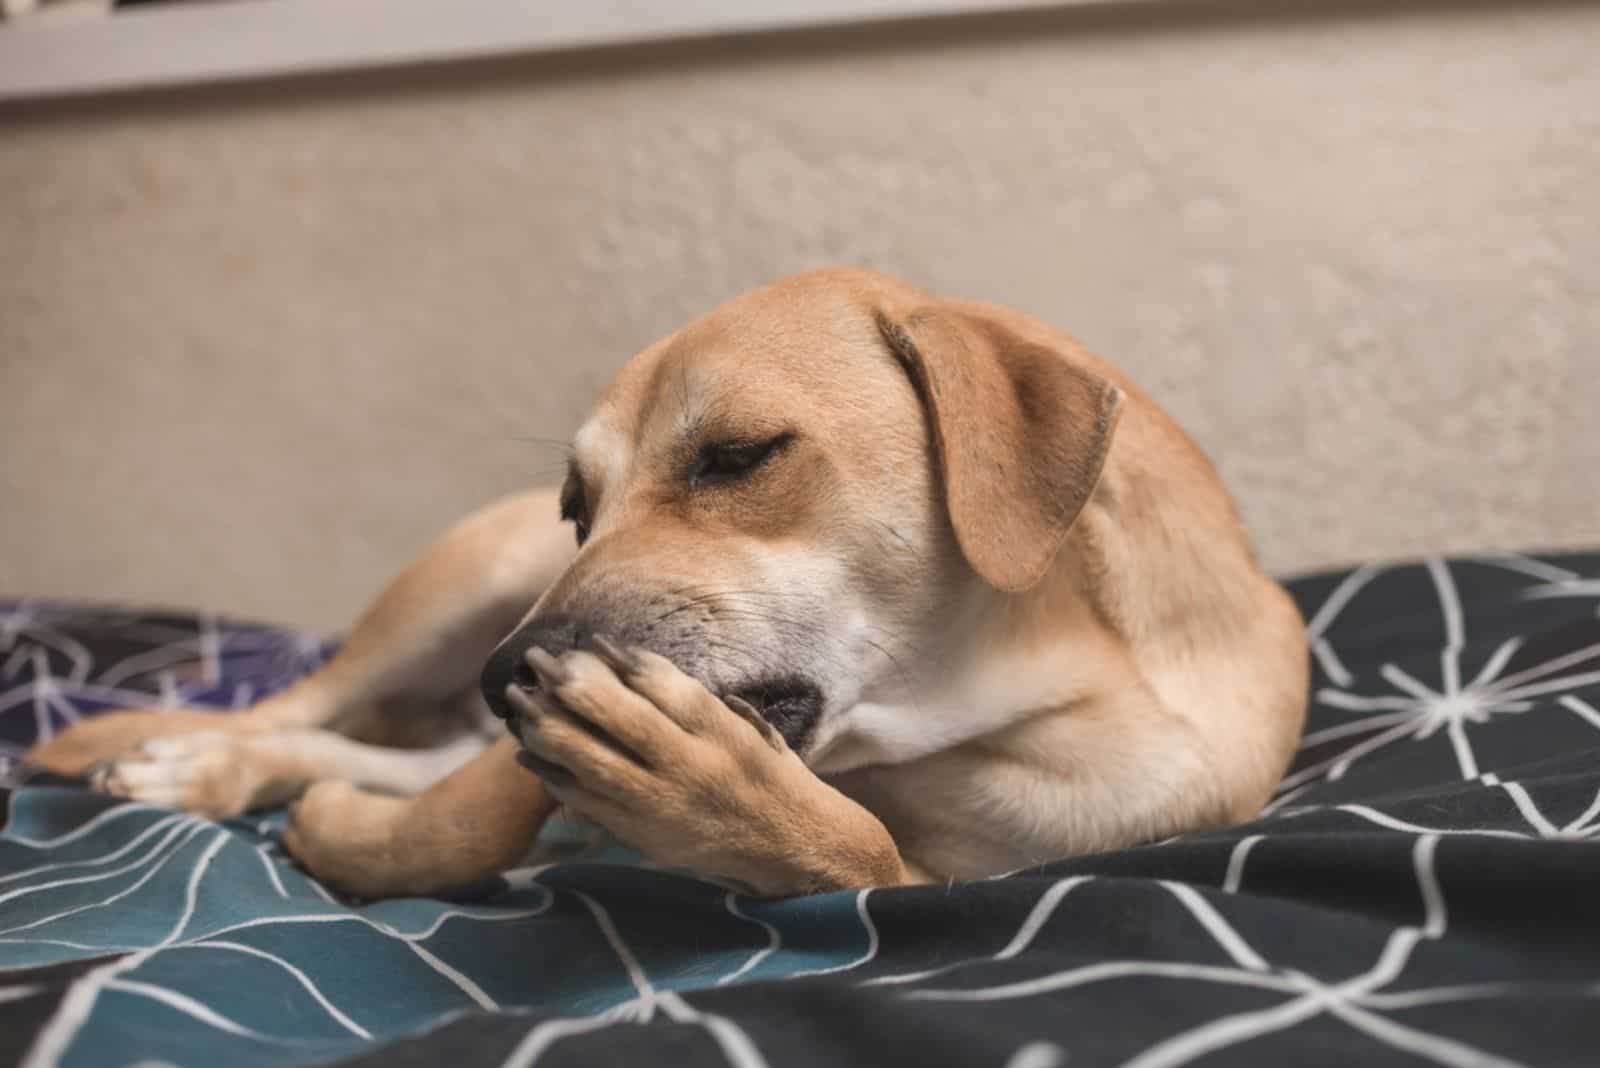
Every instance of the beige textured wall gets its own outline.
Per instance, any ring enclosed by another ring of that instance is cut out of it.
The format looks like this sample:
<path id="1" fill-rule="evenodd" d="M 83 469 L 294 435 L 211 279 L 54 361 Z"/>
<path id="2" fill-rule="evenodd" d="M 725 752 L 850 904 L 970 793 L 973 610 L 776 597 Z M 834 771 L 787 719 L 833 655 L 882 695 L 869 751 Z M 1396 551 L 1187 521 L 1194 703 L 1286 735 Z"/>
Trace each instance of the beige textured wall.
<path id="1" fill-rule="evenodd" d="M 1236 489 L 1268 562 L 1281 571 L 1378 554 L 1600 541 L 1600 9 L 1583 5 L 1319 9 L 1171 4 L 1140 11 L 1090 11 L 516 63 L 405 75 L 5 111 L 0 130 L 0 591 L 184 603 L 333 628 L 448 521 L 497 494 L 554 475 L 558 454 L 533 439 L 568 435 L 594 392 L 632 351 L 726 296 L 782 272 L 836 261 L 887 267 L 946 292 L 1002 300 L 1059 322 L 1142 379 L 1206 445 Z"/>

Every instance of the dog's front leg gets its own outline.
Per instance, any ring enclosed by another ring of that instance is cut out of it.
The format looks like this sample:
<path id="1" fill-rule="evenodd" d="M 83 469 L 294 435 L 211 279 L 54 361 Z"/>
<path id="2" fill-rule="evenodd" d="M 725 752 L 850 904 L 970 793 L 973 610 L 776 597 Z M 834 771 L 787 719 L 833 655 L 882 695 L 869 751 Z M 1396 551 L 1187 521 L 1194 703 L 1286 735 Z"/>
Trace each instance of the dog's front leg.
<path id="1" fill-rule="evenodd" d="M 28 752 L 24 764 L 66 775 L 86 775 L 97 790 L 151 803 L 167 804 L 219 818 L 273 802 L 319 778 L 360 778 L 358 767 L 327 767 L 328 761 L 287 761 L 283 739 L 256 745 L 264 736 L 313 728 L 341 729 L 362 720 L 383 744 L 401 740 L 406 732 L 402 718 L 422 709 L 459 706 L 465 695 L 476 701 L 478 675 L 489 652 L 570 562 L 574 551 L 571 533 L 559 521 L 556 493 L 536 489 L 497 501 L 457 524 L 388 585 L 355 625 L 337 655 L 324 666 L 237 716 L 187 710 L 127 710 L 87 718 Z M 339 751 L 325 744 L 323 755 Z"/>
<path id="2" fill-rule="evenodd" d="M 291 818 L 284 832 L 284 844 L 290 854 L 320 882 L 349 895 L 365 898 L 435 895 L 460 890 L 513 866 L 527 853 L 556 804 L 539 780 L 518 763 L 519 747 L 506 737 L 414 799 L 371 794 L 342 781 L 319 782 L 291 807 Z"/>
<path id="3" fill-rule="evenodd" d="M 591 648 L 554 658 L 535 648 L 526 654 L 542 685 L 534 691 L 511 685 L 507 697 L 519 714 L 525 761 L 539 773 L 556 799 L 662 862 L 737 881 L 766 896 L 784 896 L 857 887 L 896 885 L 914 881 L 885 826 L 871 813 L 818 778 L 751 707 L 736 699 L 721 700 L 662 656 L 642 650 L 622 650 L 600 638 Z"/>

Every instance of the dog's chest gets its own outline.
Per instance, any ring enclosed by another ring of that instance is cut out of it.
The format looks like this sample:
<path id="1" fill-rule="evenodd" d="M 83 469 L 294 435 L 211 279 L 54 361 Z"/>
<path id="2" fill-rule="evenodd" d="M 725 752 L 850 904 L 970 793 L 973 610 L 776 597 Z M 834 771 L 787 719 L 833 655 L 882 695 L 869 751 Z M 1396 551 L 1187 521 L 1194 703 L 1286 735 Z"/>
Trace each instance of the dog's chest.
<path id="1" fill-rule="evenodd" d="M 1035 834 L 1039 815 L 1029 804 L 1030 790 L 1014 780 L 1000 781 L 985 772 L 983 756 L 956 751 L 897 766 L 866 768 L 827 777 L 828 782 L 876 815 L 892 835 L 905 858 L 931 873 L 950 878 L 977 878 L 1000 874 L 1055 858 L 1052 844 Z"/>

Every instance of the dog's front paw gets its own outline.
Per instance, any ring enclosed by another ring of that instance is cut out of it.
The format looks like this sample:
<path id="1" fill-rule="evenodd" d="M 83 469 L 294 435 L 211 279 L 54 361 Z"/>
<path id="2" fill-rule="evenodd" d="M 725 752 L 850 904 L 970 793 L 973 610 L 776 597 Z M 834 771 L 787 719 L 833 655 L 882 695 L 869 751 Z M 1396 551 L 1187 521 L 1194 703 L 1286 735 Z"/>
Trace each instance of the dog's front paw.
<path id="1" fill-rule="evenodd" d="M 818 890 L 902 882 L 907 877 L 889 834 L 873 816 L 815 776 L 752 707 L 737 699 L 725 702 L 660 655 L 596 640 L 589 649 L 554 657 L 535 647 L 525 655 L 542 684 L 535 690 L 511 684 L 506 696 L 518 713 L 526 764 L 541 775 L 557 800 L 660 861 L 735 880 L 774 896 Z"/>
<path id="2" fill-rule="evenodd" d="M 90 787 L 99 793 L 183 810 L 215 820 L 237 816 L 255 803 L 264 781 L 248 741 L 223 730 L 204 730 L 191 733 L 150 739 L 132 750 L 94 765 L 86 774 Z"/>
<path id="3" fill-rule="evenodd" d="M 195 732 L 214 732 L 226 724 L 230 729 L 239 730 L 239 718 L 229 716 L 225 719 L 216 712 L 188 709 L 141 709 L 108 712 L 81 720 L 33 748 L 24 757 L 23 764 L 66 776 L 85 776 L 100 764 L 133 753 L 142 744 L 150 741 Z"/>

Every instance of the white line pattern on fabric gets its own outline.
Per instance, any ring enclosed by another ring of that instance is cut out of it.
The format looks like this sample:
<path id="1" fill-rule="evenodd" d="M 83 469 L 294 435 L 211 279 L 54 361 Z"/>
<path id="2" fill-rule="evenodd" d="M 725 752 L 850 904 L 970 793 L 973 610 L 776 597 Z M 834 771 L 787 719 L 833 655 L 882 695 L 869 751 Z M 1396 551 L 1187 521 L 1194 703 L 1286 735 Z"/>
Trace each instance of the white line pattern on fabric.
<path id="1" fill-rule="evenodd" d="M 276 867 L 265 846 L 258 846 L 256 850 L 261 863 L 278 897 L 287 899 L 289 895 L 277 871 Z"/>
<path id="2" fill-rule="evenodd" d="M 1264 835 L 1251 835 L 1239 841 L 1230 854 L 1222 890 L 1228 893 L 1237 893 L 1243 878 L 1247 858 L 1256 845 L 1263 840 Z"/>
<path id="3" fill-rule="evenodd" d="M 1031 1042 L 1017 1050 L 1006 1063 L 1006 1068 L 1058 1068 L 1067 1061 L 1067 1053 L 1058 1044 L 1046 1041 Z"/>
<path id="4" fill-rule="evenodd" d="M 290 974 L 325 1011 L 341 1026 L 358 1037 L 370 1040 L 373 1036 L 332 1003 L 303 970 L 279 956 L 242 943 L 227 941 L 202 941 L 171 947 L 175 949 L 192 949 L 201 948 L 237 952 L 267 960 Z"/>
<path id="5" fill-rule="evenodd" d="M 244 1026 L 218 1013 L 191 997 L 156 985 L 112 977 L 103 984 L 105 989 L 134 994 L 160 1002 L 218 1029 L 261 1041 L 288 1044 L 294 1041 L 265 1034 Z"/>
<path id="6" fill-rule="evenodd" d="M 88 911 L 109 906 L 139 890 L 158 874 L 189 842 L 203 831 L 206 825 L 198 820 L 188 824 L 181 824 L 173 831 L 178 837 L 171 850 L 130 886 L 100 901 L 77 906 L 10 928 L 0 929 L 0 935 L 8 935 L 35 928 Z M 163 845 L 172 839 L 163 838 Z"/>
<path id="7" fill-rule="evenodd" d="M 639 997 L 647 1002 L 654 997 L 654 990 L 640 963 L 627 946 L 617 929 L 608 911 L 601 906 L 589 895 L 580 891 L 573 891 L 574 895 L 590 911 L 602 933 L 613 950 Z"/>
<path id="8" fill-rule="evenodd" d="M 1175 896 L 1191 912 L 1218 944 L 1238 965 L 1251 971 L 1264 972 L 1269 970 L 1265 960 L 1229 925 L 1209 902 L 1194 888 L 1185 884 L 1163 881 L 1161 885 Z"/>
<path id="9" fill-rule="evenodd" d="M 1337 623 L 1363 590 L 1392 569 L 1373 565 L 1346 575 L 1311 616 L 1307 635 L 1327 686 L 1315 694 L 1321 708 L 1350 714 L 1304 735 L 1304 749 L 1356 738 L 1341 754 L 1306 753 L 1310 762 L 1286 780 L 1267 813 L 1285 821 L 1320 813 L 1341 831 L 1358 820 L 1378 831 L 1410 835 L 1421 921 L 1389 931 L 1368 969 L 1350 978 L 1314 977 L 1266 960 L 1227 917 L 1251 903 L 1237 895 L 1270 832 L 1228 842 L 1220 894 L 1177 881 L 1160 884 L 1232 962 L 1232 967 L 1146 959 L 1097 962 L 1049 974 L 978 987 L 912 988 L 932 976 L 1024 955 L 1066 896 L 1089 876 L 1056 879 L 1035 898 L 1010 942 L 998 953 L 923 972 L 866 979 L 861 985 L 902 987 L 894 994 L 913 1001 L 982 1003 L 1071 991 L 1099 983 L 1148 978 L 1249 988 L 1282 1003 L 1216 1020 L 1156 1042 L 1127 1061 L 1136 1068 L 1175 1068 L 1308 1019 L 1335 1022 L 1390 1048 L 1445 1065 L 1502 1068 L 1516 1062 L 1384 1015 L 1430 1004 L 1575 995 L 1574 985 L 1479 981 L 1393 991 L 1424 946 L 1446 936 L 1450 918 L 1436 863 L 1441 841 L 1469 838 L 1588 841 L 1600 837 L 1600 795 L 1551 795 L 1537 773 L 1509 772 L 1474 746 L 1475 729 L 1488 722 L 1555 706 L 1600 731 L 1600 711 L 1573 690 L 1600 683 L 1600 642 L 1572 648 L 1531 664 L 1522 637 L 1499 641 L 1473 675 L 1464 661 L 1489 645 L 1479 636 L 1469 648 L 1463 565 L 1434 559 L 1409 572 L 1427 574 L 1437 598 L 1442 643 L 1423 656 L 1400 650 L 1377 672 L 1357 661 Z M 128 975 L 159 952 L 206 948 L 258 957 L 288 973 L 343 1032 L 358 1039 L 369 1033 L 295 962 L 245 943 L 217 940 L 233 930 L 324 923 L 357 923 L 399 942 L 481 1008 L 499 1008 L 474 979 L 421 945 L 453 918 L 492 923 L 541 915 L 555 898 L 548 887 L 541 906 L 516 912 L 445 910 L 410 932 L 346 908 L 311 881 L 288 882 L 267 850 L 218 831 L 196 858 L 186 847 L 210 827 L 150 806 L 122 805 L 106 808 L 65 833 L 31 838 L 6 832 L 6 841 L 41 850 L 65 849 L 141 811 L 152 819 L 116 849 L 1 875 L 2 900 L 30 901 L 36 892 L 126 877 L 135 881 L 107 898 L 25 923 L 43 937 L 2 938 L 0 943 L 130 954 L 74 981 L 23 1062 L 41 1068 L 66 1054 L 104 991 L 158 1002 L 209 1028 L 273 1043 L 297 1043 L 291 1037 L 262 1035 L 194 997 Z M 148 704 L 151 696 L 120 685 L 138 675 L 176 705 L 187 701 L 196 677 L 218 684 L 226 642 L 212 619 L 201 619 L 196 633 L 161 624 L 189 653 L 166 650 L 91 681 L 92 653 L 30 612 L 0 613 L 0 635 L 27 633 L 67 663 L 67 675 L 53 677 L 41 654 L 0 641 L 0 652 L 12 649 L 0 676 L 32 667 L 34 682 L 0 692 L 0 707 L 35 716 L 41 733 L 78 716 L 60 685 L 81 684 L 72 699 Z M 1467 785 L 1505 794 L 1491 826 L 1428 827 L 1435 817 L 1428 808 L 1389 808 L 1386 795 L 1361 803 L 1291 805 L 1319 785 L 1338 780 L 1397 744 L 1432 740 Z M 705 1029 L 734 1068 L 758 1068 L 765 1059 L 737 1021 L 696 1008 L 677 992 L 656 990 L 606 911 L 589 895 L 573 891 L 591 912 L 626 971 L 636 995 L 595 1017 L 546 1019 L 523 1036 L 505 1063 L 525 1068 L 561 1038 L 615 1025 L 667 1020 Z M 190 868 L 177 923 L 155 947 L 94 946 L 72 938 L 47 938 L 55 921 L 122 901 L 187 850 Z M 216 888 L 201 890 L 206 868 L 231 845 L 252 850 L 275 900 L 300 908 L 314 892 L 339 911 L 274 916 L 203 926 Z M 1540 561 L 1508 556 L 1482 561 L 1545 583 L 1523 592 L 1525 599 L 1600 597 L 1600 582 Z M 728 916 L 767 930 L 766 942 L 715 982 L 723 986 L 788 956 L 779 927 L 744 912 L 731 892 L 721 900 Z M 878 958 L 881 939 L 863 890 L 853 900 L 868 946 L 850 962 L 800 972 L 790 978 L 848 972 Z M 29 997 L 27 982 L 0 990 L 0 999 Z M 1590 984 L 1576 995 L 1600 998 L 1600 985 Z M 24 787 L 16 799 L 59 787 Z M 517 890 L 524 871 L 506 876 Z"/>
<path id="10" fill-rule="evenodd" d="M 729 913 L 745 921 L 759 925 L 766 932 L 768 939 L 767 945 L 753 952 L 738 969 L 718 979 L 716 985 L 722 986 L 731 984 L 749 972 L 778 949 L 782 941 L 780 932 L 772 925 L 762 920 L 747 915 L 738 908 L 737 893 L 730 891 L 724 897 L 724 906 Z"/>
<path id="11" fill-rule="evenodd" d="M 502 1068 L 534 1068 L 538 1060 L 548 1048 L 563 1038 L 592 1031 L 611 1026 L 615 1020 L 602 1014 L 588 1017 L 552 1019 L 542 1022 L 533 1028 L 513 1049 L 502 1064 Z"/>
<path id="12" fill-rule="evenodd" d="M 731 1020 L 715 1014 L 705 1013 L 693 1008 L 677 992 L 667 991 L 657 997 L 665 1015 L 678 1022 L 696 1024 L 705 1029 L 717 1043 L 732 1068 L 766 1068 L 767 1062 L 744 1030 Z"/>
<path id="13" fill-rule="evenodd" d="M 882 976 L 862 981 L 862 986 L 899 985 L 919 981 L 975 964 L 1012 958 L 1026 950 L 1066 896 L 1077 887 L 1093 880 L 1094 876 L 1074 876 L 1054 882 L 1038 899 L 1009 943 L 989 958 L 979 958 L 927 970 Z"/>
<path id="14" fill-rule="evenodd" d="M 1384 996 L 1379 990 L 1400 976 L 1418 944 L 1445 936 L 1449 915 L 1435 865 L 1439 836 L 1421 835 L 1412 849 L 1413 869 L 1423 913 L 1421 925 L 1395 928 L 1371 970 L 1333 985 L 1296 971 L 1272 969 L 1196 891 L 1182 884 L 1163 884 L 1198 917 L 1221 949 L 1242 965 L 1236 968 L 1193 965 L 1180 962 L 1121 961 L 1096 964 L 1030 980 L 983 988 L 911 991 L 903 996 L 910 1000 L 980 1002 L 1032 997 L 1119 978 L 1156 976 L 1249 986 L 1296 996 L 1278 1006 L 1222 1017 L 1158 1042 L 1124 1063 L 1123 1068 L 1178 1068 L 1204 1056 L 1326 1014 L 1388 1045 L 1457 1068 L 1513 1068 L 1518 1062 L 1489 1053 L 1459 1041 L 1400 1024 L 1378 1015 L 1378 1011 L 1494 995 L 1484 986 L 1437 988 Z"/>
<path id="15" fill-rule="evenodd" d="M 102 866 L 115 860 L 132 851 L 153 834 L 174 824 L 185 822 L 185 816 L 174 814 L 155 821 L 143 831 L 119 848 L 107 854 L 91 859 L 42 865 L 1 876 L 0 884 L 45 873 L 61 871 L 72 868 Z"/>
<path id="16" fill-rule="evenodd" d="M 878 932 L 871 918 L 867 905 L 872 889 L 864 889 L 855 894 L 855 910 L 868 936 L 868 944 L 864 952 L 859 958 L 842 964 L 818 968 L 792 973 L 784 978 L 797 979 L 832 974 L 853 970 L 872 961 L 876 956 L 879 949 L 879 939 Z"/>

